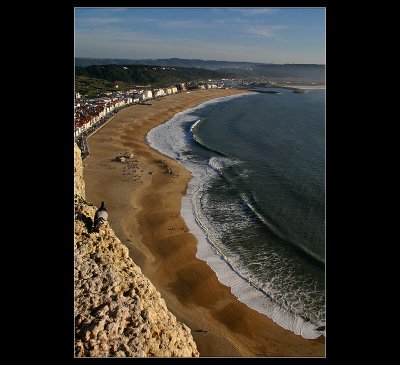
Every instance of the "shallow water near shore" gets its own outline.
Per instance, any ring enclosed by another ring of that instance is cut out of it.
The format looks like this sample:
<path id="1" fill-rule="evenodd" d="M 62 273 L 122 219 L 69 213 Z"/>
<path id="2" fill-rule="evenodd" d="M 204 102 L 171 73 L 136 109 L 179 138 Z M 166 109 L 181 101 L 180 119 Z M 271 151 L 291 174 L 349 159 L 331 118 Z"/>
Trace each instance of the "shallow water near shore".
<path id="1" fill-rule="evenodd" d="M 190 230 L 198 239 L 198 257 L 206 261 L 215 272 L 221 282 L 231 287 L 232 292 L 244 303 L 271 318 L 280 325 L 306 338 L 315 338 L 324 333 L 315 329 L 325 325 L 325 232 L 324 221 L 325 201 L 324 174 L 325 92 L 321 90 L 310 90 L 302 94 L 293 93 L 289 90 L 280 89 L 278 94 L 247 94 L 216 99 L 202 104 L 197 107 L 177 114 L 168 122 L 153 129 L 146 136 L 151 147 L 183 163 L 193 176 L 188 186 L 187 195 L 183 198 L 181 212 Z"/>

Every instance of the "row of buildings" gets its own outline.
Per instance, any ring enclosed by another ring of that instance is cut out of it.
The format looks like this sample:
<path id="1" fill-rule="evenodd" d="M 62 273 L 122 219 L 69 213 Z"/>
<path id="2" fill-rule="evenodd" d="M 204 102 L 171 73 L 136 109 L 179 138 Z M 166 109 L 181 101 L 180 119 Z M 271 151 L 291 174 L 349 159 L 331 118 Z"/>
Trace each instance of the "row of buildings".
<path id="1" fill-rule="evenodd" d="M 107 92 L 104 97 L 100 97 L 92 99 L 83 98 L 79 93 L 75 93 L 75 108 L 74 112 L 75 128 L 74 130 L 75 140 L 79 140 L 81 137 L 85 137 L 90 134 L 109 119 L 120 110 L 125 107 L 144 102 L 149 100 L 195 89 L 211 89 L 222 88 L 222 86 L 214 83 L 200 84 L 186 83 L 180 83 L 174 86 L 163 88 L 135 90 Z"/>
<path id="2" fill-rule="evenodd" d="M 175 94 L 186 90 L 185 84 L 178 84 L 178 85 L 166 88 L 161 88 L 150 90 L 139 90 L 133 89 L 125 92 L 121 91 L 109 92 L 105 94 L 107 96 L 91 99 L 84 98 L 78 93 L 75 94 L 75 108 L 74 113 L 75 127 L 74 134 L 76 139 L 91 132 L 94 128 L 99 126 L 103 122 L 111 117 L 122 108 L 156 98 L 169 95 Z"/>

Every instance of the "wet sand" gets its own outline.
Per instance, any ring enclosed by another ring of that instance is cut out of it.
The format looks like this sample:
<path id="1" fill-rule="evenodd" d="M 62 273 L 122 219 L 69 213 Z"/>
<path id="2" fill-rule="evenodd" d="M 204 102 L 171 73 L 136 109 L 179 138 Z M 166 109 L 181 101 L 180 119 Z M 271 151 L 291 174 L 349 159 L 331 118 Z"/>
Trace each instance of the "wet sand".
<path id="1" fill-rule="evenodd" d="M 130 256 L 161 293 L 170 311 L 191 329 L 201 357 L 260 356 L 320 356 L 325 357 L 325 341 L 323 335 L 315 340 L 307 340 L 280 327 L 267 317 L 251 309 L 237 300 L 228 287 L 219 282 L 216 275 L 206 263 L 196 258 L 196 239 L 188 230 L 180 215 L 181 199 L 192 175 L 183 166 L 149 147 L 144 139 L 149 130 L 169 119 L 178 112 L 195 106 L 204 101 L 223 96 L 243 93 L 243 90 L 222 90 L 218 89 L 179 94 L 148 102 L 149 105 L 136 105 L 120 111 L 116 116 L 88 139 L 90 155 L 84 162 L 84 174 L 87 200 L 98 206 L 104 200 L 108 210 L 110 224 L 122 242 L 129 248 Z M 115 161 L 116 157 L 126 154 L 125 162 Z"/>

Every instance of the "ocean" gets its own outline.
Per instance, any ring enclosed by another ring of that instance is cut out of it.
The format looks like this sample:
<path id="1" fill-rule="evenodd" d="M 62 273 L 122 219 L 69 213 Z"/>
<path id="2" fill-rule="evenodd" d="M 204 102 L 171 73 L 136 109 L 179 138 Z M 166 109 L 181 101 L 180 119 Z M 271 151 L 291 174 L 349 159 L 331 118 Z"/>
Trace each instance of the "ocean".
<path id="1" fill-rule="evenodd" d="M 197 238 L 197 257 L 207 262 L 217 275 L 219 281 L 230 287 L 233 294 L 243 303 L 274 320 L 277 324 L 306 338 L 316 338 L 325 334 L 325 89 L 310 89 L 303 93 L 293 93 L 291 89 L 276 88 L 277 94 L 259 93 L 237 95 L 215 99 L 177 114 L 167 122 L 152 129 L 146 137 L 149 145 L 160 152 L 179 161 L 193 174 L 186 195 L 182 200 L 181 213 L 189 229 Z"/>

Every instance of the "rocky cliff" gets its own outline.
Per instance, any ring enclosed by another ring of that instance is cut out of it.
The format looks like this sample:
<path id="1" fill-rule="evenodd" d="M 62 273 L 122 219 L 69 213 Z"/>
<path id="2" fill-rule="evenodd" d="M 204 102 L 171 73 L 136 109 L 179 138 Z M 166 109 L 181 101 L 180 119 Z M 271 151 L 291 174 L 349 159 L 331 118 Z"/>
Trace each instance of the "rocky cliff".
<path id="1" fill-rule="evenodd" d="M 75 194 L 82 197 L 83 198 L 85 198 L 85 183 L 83 179 L 83 165 L 81 157 L 81 152 L 77 145 L 75 143 L 74 148 L 74 188 Z"/>
<path id="2" fill-rule="evenodd" d="M 82 163 L 79 150 L 75 145 L 75 238 L 74 242 L 75 320 L 75 356 L 80 357 L 197 357 L 199 354 L 189 328 L 176 320 L 175 316 L 169 311 L 163 298 L 149 280 L 141 273 L 141 269 L 130 259 L 127 247 L 121 243 L 108 223 L 98 233 L 90 231 L 96 207 L 85 201 Z"/>

